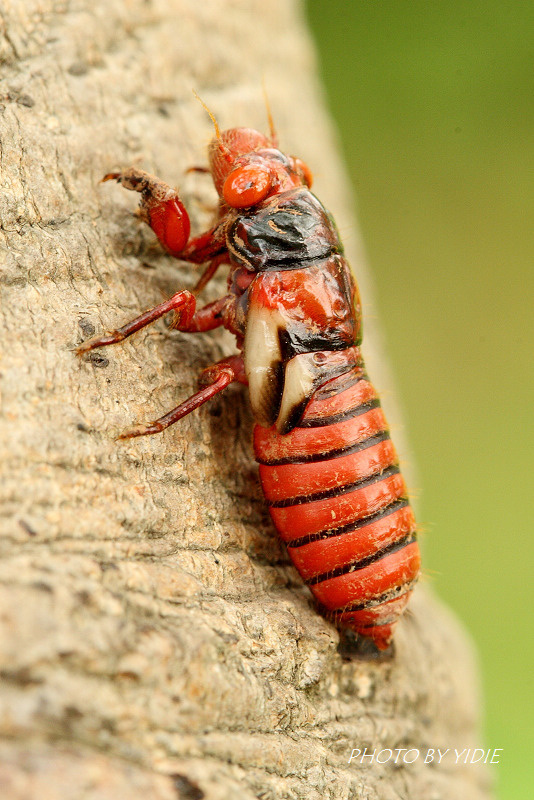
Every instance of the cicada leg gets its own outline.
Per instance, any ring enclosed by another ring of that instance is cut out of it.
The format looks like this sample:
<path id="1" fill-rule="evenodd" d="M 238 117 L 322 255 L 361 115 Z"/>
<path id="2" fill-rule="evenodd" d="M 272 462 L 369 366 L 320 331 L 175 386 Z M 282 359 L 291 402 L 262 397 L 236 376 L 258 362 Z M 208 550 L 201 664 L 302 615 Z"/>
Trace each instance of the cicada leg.
<path id="1" fill-rule="evenodd" d="M 80 345 L 75 352 L 80 356 L 96 348 L 111 345 L 122 341 L 137 331 L 148 325 L 173 310 L 179 315 L 180 323 L 186 326 L 193 320 L 196 304 L 196 300 L 193 294 L 186 290 L 174 294 L 171 298 L 140 315 L 130 322 L 106 335 L 93 337 Z"/>
<path id="2" fill-rule="evenodd" d="M 200 378 L 200 384 L 208 384 L 175 408 L 160 418 L 146 425 L 141 425 L 127 430 L 118 437 L 120 440 L 158 433 L 166 429 L 208 401 L 229 386 L 232 382 L 239 382 L 246 383 L 242 359 L 238 356 L 231 356 L 209 367 L 202 372 Z"/>
<path id="3" fill-rule="evenodd" d="M 217 226 L 189 241 L 190 229 L 190 221 L 188 213 L 179 196 L 178 192 L 160 179 L 136 167 L 131 167 L 122 171 L 107 173 L 101 181 L 115 180 L 125 188 L 141 194 L 139 214 L 142 219 L 149 224 L 163 246 L 171 255 L 184 260 L 199 264 L 203 263 L 222 254 L 226 248 L 226 244 L 224 226 Z"/>

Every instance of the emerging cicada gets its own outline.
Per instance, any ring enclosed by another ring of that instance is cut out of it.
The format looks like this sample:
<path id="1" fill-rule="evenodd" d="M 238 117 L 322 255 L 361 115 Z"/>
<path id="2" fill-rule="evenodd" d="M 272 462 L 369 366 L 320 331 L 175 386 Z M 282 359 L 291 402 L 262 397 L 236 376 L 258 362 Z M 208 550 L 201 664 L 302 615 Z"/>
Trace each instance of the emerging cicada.
<path id="1" fill-rule="evenodd" d="M 236 381 L 247 384 L 255 420 L 254 447 L 264 494 L 274 523 L 298 571 L 318 601 L 320 611 L 339 626 L 370 638 L 380 650 L 388 647 L 395 625 L 405 608 L 419 572 L 420 560 L 413 514 L 378 397 L 367 376 L 360 351 L 361 313 L 358 293 L 334 223 L 318 199 L 311 192 L 312 173 L 302 161 L 279 151 L 273 130 L 270 137 L 248 128 L 233 128 L 220 133 L 216 124 L 216 135 L 209 146 L 210 171 L 220 199 L 217 225 L 191 240 L 189 217 L 176 191 L 153 176 L 134 168 L 105 176 L 141 194 L 141 213 L 171 256 L 207 266 L 193 293 L 184 290 L 108 335 L 88 340 L 77 349 L 79 354 L 120 341 L 170 311 L 175 311 L 173 327 L 185 332 L 201 332 L 223 326 L 234 334 L 240 354 L 223 360 L 200 373 L 201 390 L 156 422 L 127 431 L 122 438 L 158 433 L 173 424 Z M 229 265 L 228 294 L 197 310 L 196 296 L 223 263 Z"/>

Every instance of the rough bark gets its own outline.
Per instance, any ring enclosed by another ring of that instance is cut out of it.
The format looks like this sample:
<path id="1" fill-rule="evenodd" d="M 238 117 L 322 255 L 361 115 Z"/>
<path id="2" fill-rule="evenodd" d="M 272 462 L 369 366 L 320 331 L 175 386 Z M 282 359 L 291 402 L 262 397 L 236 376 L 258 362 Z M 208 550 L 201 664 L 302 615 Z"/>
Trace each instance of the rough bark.
<path id="1" fill-rule="evenodd" d="M 230 351 L 231 341 L 218 333 L 190 337 L 157 324 L 121 346 L 77 362 L 71 348 L 95 331 L 111 328 L 195 280 L 194 271 L 165 256 L 131 213 L 137 198 L 98 180 L 105 172 L 135 163 L 178 185 L 199 229 L 209 224 L 213 193 L 204 175 L 183 175 L 187 165 L 202 164 L 211 124 L 190 91 L 195 88 L 226 127 L 239 124 L 266 129 L 261 83 L 265 79 L 283 147 L 305 158 L 315 169 L 318 193 L 336 215 L 369 308 L 369 295 L 343 175 L 315 81 L 314 59 L 294 0 L 152 0 L 8 1 L 3 10 L 1 109 L 1 272 L 3 297 L 2 500 L 2 560 L 0 568 L 1 755 L 0 784 L 3 800 L 138 798 L 156 799 L 345 798 L 488 798 L 487 777 L 477 766 L 424 764 L 422 755 L 413 765 L 347 764 L 352 748 L 461 748 L 478 746 L 478 698 L 471 650 L 457 625 L 422 586 L 397 634 L 394 656 L 377 661 L 341 657 L 336 630 L 314 611 L 309 596 L 276 539 L 261 499 L 250 444 L 251 418 L 244 389 L 233 390 L 161 436 L 119 443 L 113 437 L 130 424 L 158 417 L 194 390 L 199 369 Z M 381 363 L 372 324 L 367 329 L 365 353 L 379 387 Z M 221 292 L 222 281 L 206 294 L 209 299 Z"/>

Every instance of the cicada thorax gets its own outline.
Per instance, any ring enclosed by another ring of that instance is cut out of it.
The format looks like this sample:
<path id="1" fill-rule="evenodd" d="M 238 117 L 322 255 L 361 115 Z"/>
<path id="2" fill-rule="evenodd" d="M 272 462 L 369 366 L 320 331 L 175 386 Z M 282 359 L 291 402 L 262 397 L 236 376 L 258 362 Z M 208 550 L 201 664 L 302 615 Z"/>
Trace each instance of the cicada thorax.
<path id="1" fill-rule="evenodd" d="M 235 265 L 255 273 L 244 295 L 238 302 L 245 311 L 243 356 L 249 384 L 251 404 L 256 420 L 266 426 L 275 422 L 280 433 L 287 433 L 298 420 L 311 396 L 322 383 L 350 368 L 351 364 L 343 355 L 336 359 L 331 353 L 348 351 L 360 340 L 360 308 L 355 285 L 335 230 L 325 209 L 306 188 L 298 188 L 279 194 L 247 213 L 238 215 L 229 228 L 227 235 L 228 249 Z"/>

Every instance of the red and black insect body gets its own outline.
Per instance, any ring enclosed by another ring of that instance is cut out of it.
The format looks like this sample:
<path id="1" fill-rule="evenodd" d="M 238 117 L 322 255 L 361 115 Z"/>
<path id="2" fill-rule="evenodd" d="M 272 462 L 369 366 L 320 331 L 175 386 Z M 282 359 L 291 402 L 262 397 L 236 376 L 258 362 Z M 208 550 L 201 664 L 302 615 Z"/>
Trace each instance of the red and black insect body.
<path id="1" fill-rule="evenodd" d="M 310 189 L 311 173 L 304 163 L 279 151 L 273 131 L 269 138 L 252 129 L 238 128 L 218 132 L 209 147 L 210 170 L 220 201 L 217 224 L 191 241 L 188 215 L 176 192 L 156 178 L 134 168 L 105 176 L 141 194 L 141 213 L 168 252 L 183 260 L 207 266 L 194 292 L 182 291 L 111 334 L 82 343 L 79 353 L 119 341 L 171 310 L 175 312 L 173 327 L 186 332 L 200 332 L 223 326 L 235 335 L 240 354 L 226 359 L 202 371 L 199 392 L 157 421 L 125 432 L 123 438 L 160 432 L 236 381 L 248 384 L 255 420 L 254 447 L 264 493 L 274 524 L 300 574 L 313 593 L 323 614 L 339 625 L 371 639 L 382 650 L 389 645 L 395 625 L 407 603 L 419 572 L 420 558 L 412 512 L 380 402 L 366 374 L 360 350 L 361 313 L 358 295 L 334 222 Z M 223 262 L 230 266 L 227 295 L 197 310 L 196 296 Z"/>

